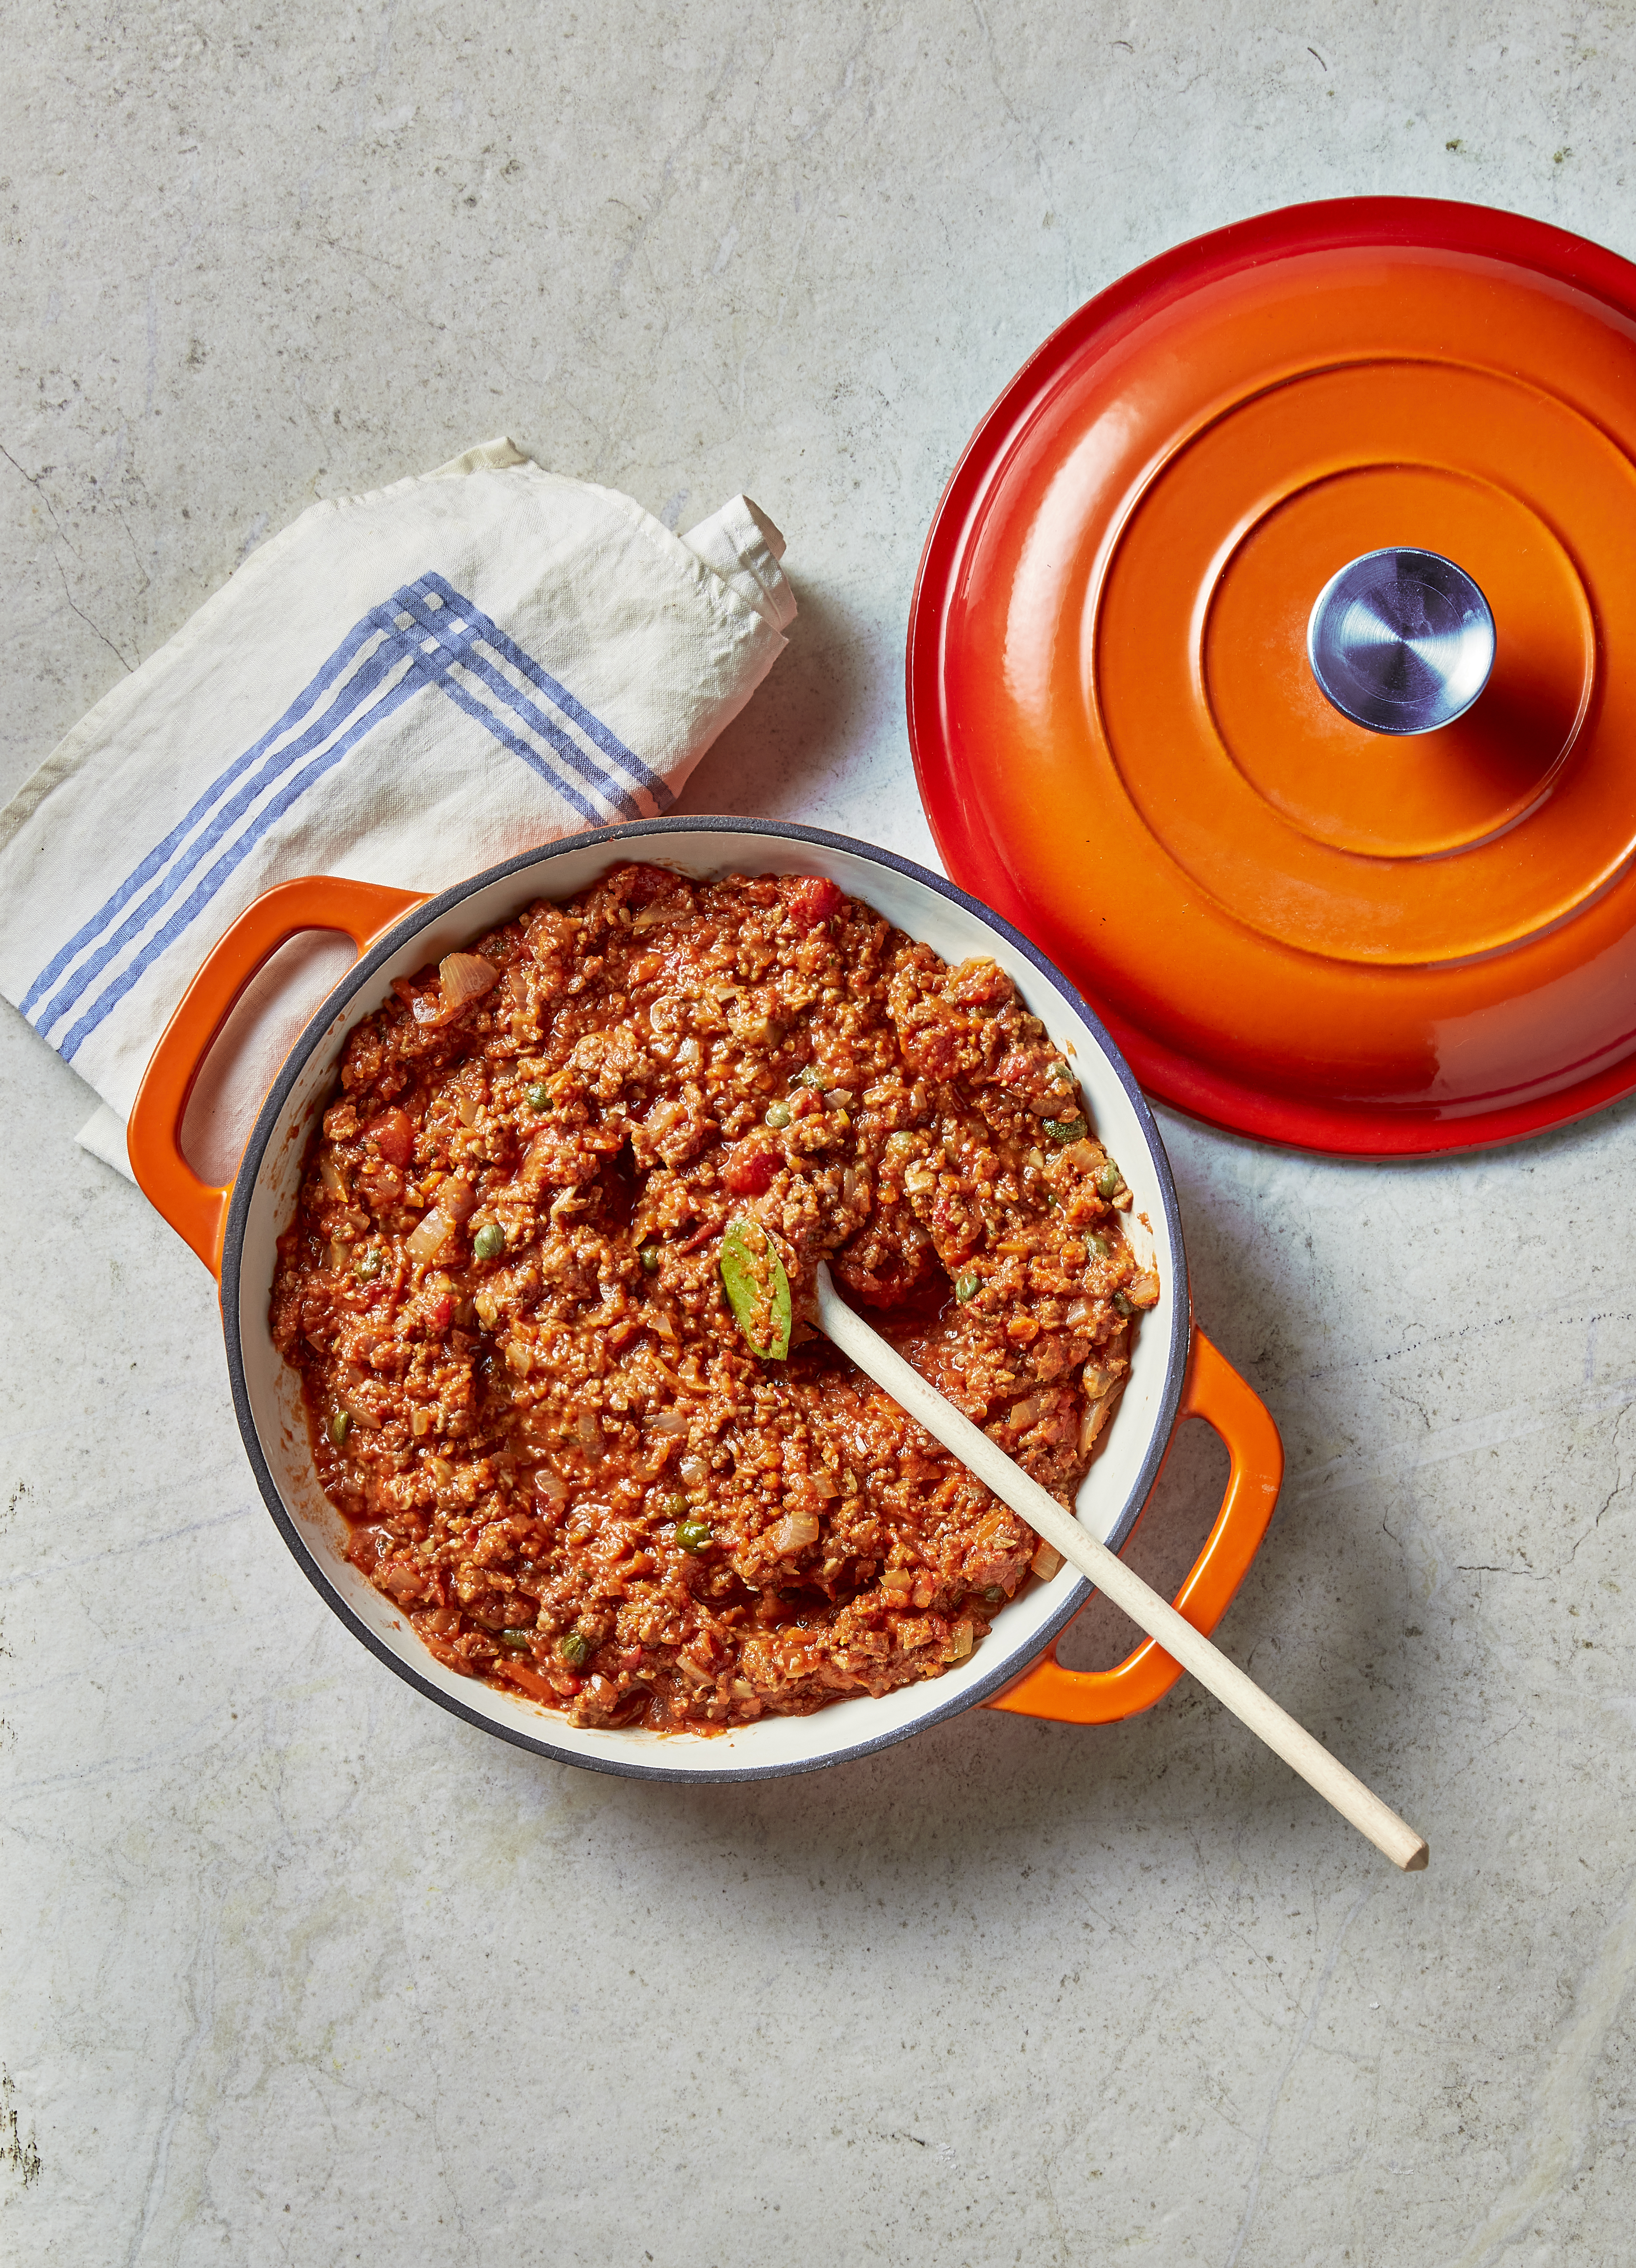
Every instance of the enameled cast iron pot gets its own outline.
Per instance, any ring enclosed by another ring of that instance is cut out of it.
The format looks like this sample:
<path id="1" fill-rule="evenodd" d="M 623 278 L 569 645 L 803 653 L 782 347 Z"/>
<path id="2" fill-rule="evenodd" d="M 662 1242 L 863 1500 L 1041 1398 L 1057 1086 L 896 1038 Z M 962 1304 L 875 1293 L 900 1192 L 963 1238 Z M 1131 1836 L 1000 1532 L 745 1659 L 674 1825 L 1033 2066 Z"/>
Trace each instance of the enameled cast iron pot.
<path id="1" fill-rule="evenodd" d="M 320 876 L 279 886 L 253 904 L 223 938 L 184 997 L 151 1064 L 129 1125 L 129 1157 L 140 1186 L 220 1279 L 228 1370 L 245 1447 L 270 1513 L 297 1562 L 348 1629 L 411 1686 L 469 1722 L 545 1756 L 607 1771 L 692 1782 L 758 1778 L 815 1769 L 883 1746 L 977 1703 L 1069 1722 L 1108 1722 L 1146 1708 L 1174 1683 L 1180 1668 L 1150 1639 L 1109 1672 L 1070 1672 L 1055 1660 L 1055 1639 L 1091 1593 L 1065 1566 L 1049 1584 L 1033 1580 L 999 1613 L 989 1637 L 963 1664 L 929 1682 L 709 1736 L 578 1728 L 530 1701 L 447 1671 L 423 1648 L 400 1612 L 345 1559 L 346 1522 L 317 1488 L 296 1371 L 276 1353 L 268 1323 L 276 1236 L 292 1217 L 307 1138 L 331 1091 L 347 1031 L 388 998 L 390 984 L 543 898 L 568 899 L 623 858 L 641 857 L 702 878 L 730 873 L 822 873 L 950 961 L 984 953 L 1000 962 L 1080 1075 L 1098 1133 L 1118 1160 L 1133 1193 L 1132 1238 L 1150 1238 L 1163 1293 L 1139 1332 L 1127 1388 L 1078 1498 L 1079 1517 L 1116 1548 L 1133 1529 L 1181 1418 L 1204 1418 L 1227 1443 L 1232 1469 L 1219 1517 L 1175 1603 L 1200 1629 L 1212 1630 L 1242 1580 L 1271 1517 L 1281 1475 L 1282 1448 L 1270 1414 L 1192 1322 L 1176 1197 L 1159 1130 L 1122 1057 L 1065 978 L 1014 930 L 957 887 L 887 851 L 813 829 L 733 819 L 660 820 L 588 833 L 513 859 L 432 898 Z M 183 1160 L 179 1133 L 193 1081 L 235 1001 L 282 942 L 311 929 L 344 932 L 361 957 L 307 1026 L 263 1105 L 231 1190 L 207 1186 Z"/>

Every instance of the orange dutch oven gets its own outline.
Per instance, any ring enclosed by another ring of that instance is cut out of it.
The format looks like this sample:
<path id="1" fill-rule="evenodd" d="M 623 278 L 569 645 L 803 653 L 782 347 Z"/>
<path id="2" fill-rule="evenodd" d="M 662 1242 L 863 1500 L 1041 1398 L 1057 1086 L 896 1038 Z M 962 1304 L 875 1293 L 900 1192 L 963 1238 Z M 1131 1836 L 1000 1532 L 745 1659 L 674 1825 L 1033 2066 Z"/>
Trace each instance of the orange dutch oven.
<path id="1" fill-rule="evenodd" d="M 976 1705 L 1080 1725 L 1115 1721 L 1152 1706 L 1180 1676 L 1180 1667 L 1150 1639 L 1107 1672 L 1071 1671 L 1055 1659 L 1058 1637 L 1091 1595 L 1091 1587 L 1065 1566 L 1049 1583 L 1032 1580 L 999 1613 L 984 1645 L 943 1675 L 876 1697 L 849 1697 L 807 1716 L 775 1717 L 711 1735 L 580 1727 L 518 1694 L 497 1691 L 447 1671 L 426 1652 L 397 1609 L 346 1559 L 347 1524 L 316 1484 L 298 1375 L 274 1348 L 268 1317 L 277 1236 L 292 1217 L 308 1138 L 333 1091 L 347 1032 L 388 998 L 392 983 L 544 897 L 565 900 L 628 855 L 660 861 L 698 878 L 733 872 L 822 873 L 950 961 L 984 953 L 999 961 L 1078 1072 L 1099 1134 L 1117 1159 L 1134 1195 L 1133 1239 L 1149 1243 L 1163 1293 L 1138 1336 L 1127 1390 L 1076 1501 L 1086 1528 L 1117 1549 L 1135 1529 L 1180 1422 L 1201 1418 L 1227 1444 L 1231 1468 L 1219 1515 L 1175 1603 L 1199 1630 L 1212 1631 L 1243 1579 L 1273 1513 L 1283 1466 L 1279 1434 L 1261 1401 L 1193 1323 L 1175 1189 L 1158 1127 L 1117 1048 L 1065 977 L 1016 930 L 956 886 L 883 850 L 807 828 L 736 819 L 659 820 L 585 834 L 514 858 L 434 897 L 322 876 L 289 882 L 256 900 L 222 938 L 183 997 L 147 1071 L 129 1125 L 130 1163 L 146 1195 L 219 1278 L 228 1370 L 245 1447 L 269 1511 L 298 1564 L 349 1631 L 410 1686 L 468 1722 L 539 1754 L 611 1773 L 686 1781 L 737 1780 L 807 1771 L 868 1753 Z M 281 944 L 308 930 L 344 932 L 360 957 L 307 1025 L 268 1095 L 230 1188 L 203 1182 L 182 1156 L 180 1128 L 196 1076 L 235 1003 Z"/>

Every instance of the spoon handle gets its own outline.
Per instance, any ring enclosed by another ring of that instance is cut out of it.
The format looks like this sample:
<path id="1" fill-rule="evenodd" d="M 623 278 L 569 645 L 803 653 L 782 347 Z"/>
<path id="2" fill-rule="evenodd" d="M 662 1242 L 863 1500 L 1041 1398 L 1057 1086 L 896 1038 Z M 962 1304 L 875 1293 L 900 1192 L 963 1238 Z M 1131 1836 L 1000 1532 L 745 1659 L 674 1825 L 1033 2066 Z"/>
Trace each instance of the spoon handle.
<path id="1" fill-rule="evenodd" d="M 1385 1855 L 1405 1872 L 1423 1869 L 1428 1861 L 1427 1843 L 1102 1543 L 1094 1538 L 1011 1458 L 932 1387 L 836 1293 L 825 1265 L 817 1270 L 818 1319 L 824 1334 L 973 1473 L 1178 1661 Z"/>

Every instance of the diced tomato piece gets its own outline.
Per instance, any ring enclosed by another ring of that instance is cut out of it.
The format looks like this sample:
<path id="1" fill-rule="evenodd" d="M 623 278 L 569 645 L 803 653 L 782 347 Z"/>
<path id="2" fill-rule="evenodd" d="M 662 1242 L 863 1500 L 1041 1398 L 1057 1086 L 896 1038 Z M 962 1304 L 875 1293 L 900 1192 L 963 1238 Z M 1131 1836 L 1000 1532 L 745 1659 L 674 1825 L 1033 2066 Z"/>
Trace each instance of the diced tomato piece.
<path id="1" fill-rule="evenodd" d="M 787 886 L 786 902 L 792 916 L 799 926 L 810 930 L 829 920 L 839 910 L 844 902 L 844 894 L 836 883 L 824 876 L 795 877 Z"/>
<path id="2" fill-rule="evenodd" d="M 734 1196 L 759 1196 L 770 1187 L 780 1163 L 779 1153 L 751 1140 L 729 1153 L 725 1168 L 725 1178 L 727 1189 Z"/>
<path id="3" fill-rule="evenodd" d="M 382 1158 L 399 1169 L 406 1168 L 412 1160 L 414 1151 L 414 1131 L 409 1117 L 402 1108 L 393 1108 L 383 1113 L 365 1128 L 365 1137 L 374 1142 Z"/>

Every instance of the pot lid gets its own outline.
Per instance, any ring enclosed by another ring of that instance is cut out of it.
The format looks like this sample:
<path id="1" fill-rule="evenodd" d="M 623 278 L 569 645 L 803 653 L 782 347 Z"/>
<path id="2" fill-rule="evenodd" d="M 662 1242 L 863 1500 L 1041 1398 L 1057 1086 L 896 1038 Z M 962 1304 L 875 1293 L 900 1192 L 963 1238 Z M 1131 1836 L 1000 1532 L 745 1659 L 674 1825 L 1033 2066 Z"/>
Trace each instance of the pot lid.
<path id="1" fill-rule="evenodd" d="M 1293 207 L 1194 240 L 1139 269 L 1082 307 L 1028 363 L 978 430 L 948 485 L 927 541 L 910 619 L 910 732 L 924 803 L 949 873 L 1034 936 L 1081 984 L 1154 1094 L 1228 1130 L 1336 1152 L 1405 1154 L 1509 1140 L 1605 1103 L 1636 1086 L 1636 268 L 1580 238 L 1491 209 L 1424 200 L 1369 199 Z"/>

